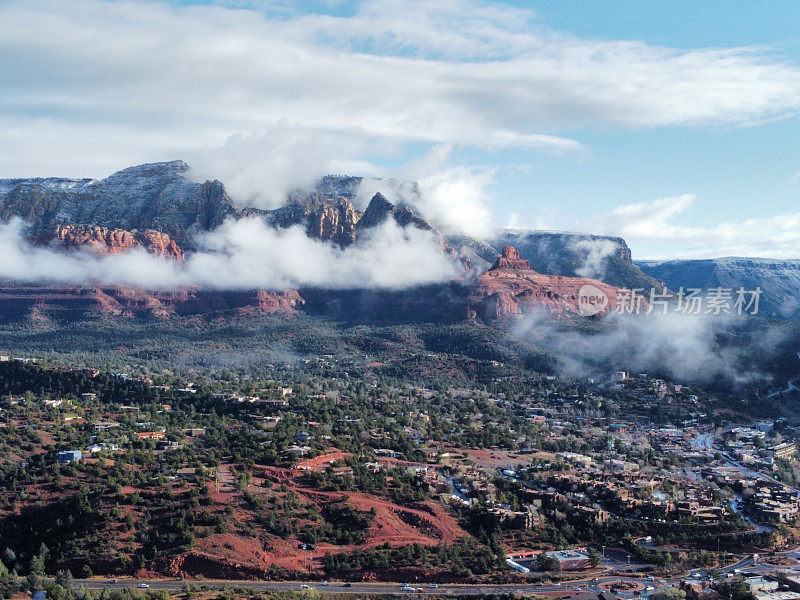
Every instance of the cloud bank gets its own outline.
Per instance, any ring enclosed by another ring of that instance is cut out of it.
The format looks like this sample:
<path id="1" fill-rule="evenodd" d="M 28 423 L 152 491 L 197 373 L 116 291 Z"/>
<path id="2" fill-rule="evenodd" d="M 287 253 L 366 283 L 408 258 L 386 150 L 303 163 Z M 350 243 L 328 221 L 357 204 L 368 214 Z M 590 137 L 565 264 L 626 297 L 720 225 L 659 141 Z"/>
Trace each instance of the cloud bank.
<path id="1" fill-rule="evenodd" d="M 141 249 L 101 257 L 89 251 L 69 252 L 32 246 L 24 239 L 24 226 L 21 220 L 15 219 L 0 226 L 0 278 L 24 282 L 47 282 L 78 284 L 113 284 L 132 285 L 149 289 L 174 289 L 191 285 L 211 289 L 255 289 L 280 290 L 313 287 L 344 289 L 359 288 L 402 288 L 451 279 L 459 274 L 458 266 L 441 252 L 438 238 L 433 233 L 411 228 L 402 229 L 392 221 L 387 221 L 347 249 L 307 237 L 300 226 L 278 231 L 255 219 L 228 221 L 218 228 L 197 238 L 200 250 L 187 256 L 184 263 L 153 255 Z"/>
<path id="2" fill-rule="evenodd" d="M 544 313 L 531 315 L 522 320 L 513 331 L 516 336 L 546 348 L 554 354 L 562 371 L 577 377 L 605 375 L 619 369 L 668 377 L 672 380 L 705 384 L 724 382 L 737 385 L 769 381 L 771 377 L 752 365 L 755 357 L 770 355 L 787 334 L 781 328 L 762 324 L 756 335 L 744 333 L 747 329 L 746 317 L 702 315 L 654 312 L 649 315 L 608 315 L 597 333 L 588 333 L 566 328 Z M 734 331 L 740 331 L 735 337 L 730 334 Z"/>

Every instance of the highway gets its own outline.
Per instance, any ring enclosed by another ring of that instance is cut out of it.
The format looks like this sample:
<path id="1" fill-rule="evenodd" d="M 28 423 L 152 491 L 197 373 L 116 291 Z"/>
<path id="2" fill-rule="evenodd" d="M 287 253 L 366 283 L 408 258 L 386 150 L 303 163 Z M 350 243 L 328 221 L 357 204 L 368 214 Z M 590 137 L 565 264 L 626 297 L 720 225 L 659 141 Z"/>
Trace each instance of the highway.
<path id="1" fill-rule="evenodd" d="M 76 579 L 74 583 L 93 589 L 115 589 L 137 587 L 143 584 L 154 590 L 180 590 L 186 584 L 205 585 L 215 589 L 227 586 L 240 586 L 259 591 L 300 591 L 311 588 L 324 593 L 357 594 L 414 594 L 413 590 L 424 589 L 425 594 L 446 595 L 464 595 L 509 593 L 520 594 L 538 594 L 546 592 L 578 593 L 573 588 L 581 587 L 581 591 L 587 591 L 590 584 L 595 592 L 599 583 L 606 579 L 615 580 L 617 578 L 602 578 L 597 582 L 573 582 L 569 584 L 552 585 L 514 584 L 441 584 L 433 588 L 430 584 L 414 584 L 408 589 L 402 589 L 401 583 L 379 582 L 352 582 L 348 588 L 341 582 L 331 582 L 329 586 L 324 586 L 317 582 L 220 581 L 121 579 L 114 583 L 109 580 L 95 579 Z"/>

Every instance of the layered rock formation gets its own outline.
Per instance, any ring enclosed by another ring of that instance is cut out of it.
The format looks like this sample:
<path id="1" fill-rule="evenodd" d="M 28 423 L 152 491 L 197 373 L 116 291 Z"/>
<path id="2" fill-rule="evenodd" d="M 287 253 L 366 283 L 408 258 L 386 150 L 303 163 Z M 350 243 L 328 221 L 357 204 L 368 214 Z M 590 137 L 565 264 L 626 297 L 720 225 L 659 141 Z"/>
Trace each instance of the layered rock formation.
<path id="1" fill-rule="evenodd" d="M 32 318 L 52 318 L 70 321 L 93 315 L 105 315 L 115 317 L 154 317 L 167 318 L 171 316 L 205 314 L 220 311 L 233 311 L 249 313 L 292 313 L 306 302 L 296 290 L 274 292 L 262 291 L 221 291 L 190 289 L 153 292 L 130 286 L 91 286 L 27 285 L 1 284 L 0 289 L 0 315 L 5 321 Z"/>
<path id="2" fill-rule="evenodd" d="M 70 224 L 92 224 L 112 229 L 137 230 L 157 230 L 167 234 L 185 249 L 190 245 L 193 232 L 212 229 L 237 212 L 235 206 L 220 181 L 193 182 L 188 178 L 189 167 L 182 160 L 163 163 L 152 163 L 124 169 L 102 180 L 47 178 L 0 180 L 0 220 L 6 221 L 13 217 L 21 217 L 31 226 L 33 235 L 45 235 L 59 225 Z"/>
<path id="3" fill-rule="evenodd" d="M 284 206 L 276 209 L 237 208 L 219 181 L 194 182 L 189 179 L 189 167 L 181 161 L 133 166 L 102 180 L 74 179 L 24 179 L 0 180 L 0 221 L 19 216 L 29 223 L 31 239 L 69 250 L 87 248 L 104 255 L 139 248 L 179 261 L 193 249 L 194 234 L 212 229 L 228 218 L 256 217 L 277 228 L 301 226 L 309 237 L 347 247 L 391 218 L 401 227 L 412 227 L 440 234 L 411 207 L 420 194 L 416 186 L 407 182 L 387 182 L 405 200 L 397 205 L 375 192 L 363 214 L 355 207 L 365 182 L 358 177 L 326 176 L 312 189 L 290 193 Z M 413 313 L 399 307 L 412 306 L 421 314 L 440 320 L 460 319 L 469 314 L 491 321 L 523 314 L 538 307 L 555 314 L 578 313 L 580 286 L 591 285 L 610 298 L 600 314 L 614 308 L 616 288 L 599 283 L 598 279 L 632 289 L 658 284 L 630 262 L 630 252 L 621 238 L 541 232 L 508 232 L 493 240 L 448 239 L 440 235 L 442 252 L 463 265 L 461 280 L 399 292 L 366 290 L 358 291 L 357 313 L 368 321 L 370 312 L 402 314 L 413 320 Z M 0 292 L 24 313 L 37 303 L 35 293 L 41 293 L 39 307 L 65 313 L 85 311 L 129 315 L 167 315 L 241 308 L 259 311 L 291 311 L 304 303 L 298 292 L 227 292 L 190 290 L 156 293 L 130 288 L 24 287 L 16 294 L 7 286 Z M 325 311 L 338 305 L 345 292 L 315 291 L 313 305 Z M 477 280 L 465 247 L 471 248 L 479 270 L 486 267 L 501 246 L 505 246 L 493 267 Z M 519 240 L 522 252 L 510 240 Z M 592 278 L 574 276 L 590 272 Z"/>
<path id="4" fill-rule="evenodd" d="M 333 242 L 343 247 L 352 244 L 356 238 L 356 227 L 360 214 L 347 197 L 330 197 L 314 190 L 304 195 L 293 194 L 285 206 L 269 211 L 246 209 L 241 212 L 242 216 L 261 216 L 271 225 L 281 228 L 286 228 L 299 225 L 303 227 L 309 237 Z"/>
<path id="5" fill-rule="evenodd" d="M 593 313 L 602 316 L 615 309 L 617 305 L 626 295 L 618 288 L 593 279 L 545 275 L 531 270 L 528 260 L 519 259 L 519 252 L 512 246 L 506 246 L 494 265 L 478 279 L 477 285 L 470 295 L 470 309 L 473 315 L 483 320 L 492 321 L 516 318 L 542 310 L 555 315 L 573 315 Z M 596 312 L 590 307 L 581 307 L 581 302 L 588 302 L 591 294 L 605 299 L 605 303 Z M 646 308 L 647 304 L 642 298 L 640 305 Z"/>
<path id="6" fill-rule="evenodd" d="M 493 267 L 494 270 L 504 268 L 530 270 L 530 264 L 528 260 L 521 259 L 518 251 L 512 246 L 505 246 L 502 250 L 501 256 L 498 258 Z"/>
<path id="7" fill-rule="evenodd" d="M 631 261 L 631 250 L 622 238 L 617 237 L 568 232 L 528 231 L 506 230 L 494 238 L 477 245 L 476 249 L 488 260 L 485 246 L 496 248 L 509 245 L 514 246 L 519 252 L 521 257 L 530 262 L 530 268 L 542 274 L 595 279 L 614 286 L 632 289 L 642 289 L 647 295 L 652 287 L 659 290 L 663 287 L 661 282 L 645 273 Z"/>
<path id="8" fill-rule="evenodd" d="M 40 244 L 45 243 L 54 244 L 64 249 L 88 249 L 97 254 L 114 254 L 131 250 L 135 248 L 142 248 L 156 255 L 171 258 L 179 261 L 183 260 L 184 250 L 166 234 L 155 230 L 132 230 L 114 229 L 93 225 L 58 225 L 52 233 L 37 236 L 34 241 Z"/>

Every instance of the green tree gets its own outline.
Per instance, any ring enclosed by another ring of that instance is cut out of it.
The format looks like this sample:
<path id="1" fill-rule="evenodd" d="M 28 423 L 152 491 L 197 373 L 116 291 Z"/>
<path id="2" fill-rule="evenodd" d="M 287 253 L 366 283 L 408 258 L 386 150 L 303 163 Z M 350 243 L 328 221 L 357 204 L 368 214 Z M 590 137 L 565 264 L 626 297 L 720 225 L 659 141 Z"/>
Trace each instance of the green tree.
<path id="1" fill-rule="evenodd" d="M 664 587 L 659 589 L 651 595 L 650 600 L 685 600 L 687 594 L 683 590 L 673 587 Z"/>
<path id="2" fill-rule="evenodd" d="M 593 568 L 597 568 L 601 563 L 602 558 L 600 553 L 596 549 L 592 548 L 588 554 L 590 564 Z"/>

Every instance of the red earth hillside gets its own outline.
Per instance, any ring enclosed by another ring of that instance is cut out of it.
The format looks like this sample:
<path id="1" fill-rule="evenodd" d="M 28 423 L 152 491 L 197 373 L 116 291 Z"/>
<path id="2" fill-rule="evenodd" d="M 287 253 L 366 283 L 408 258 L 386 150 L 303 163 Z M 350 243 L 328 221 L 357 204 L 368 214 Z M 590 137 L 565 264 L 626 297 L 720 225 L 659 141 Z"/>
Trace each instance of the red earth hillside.
<path id="1" fill-rule="evenodd" d="M 470 303 L 473 312 L 477 317 L 490 321 L 517 318 L 543 309 L 554 315 L 579 314 L 587 316 L 591 314 L 603 315 L 615 309 L 620 302 L 624 302 L 626 294 L 624 290 L 599 281 L 587 278 L 546 275 L 532 270 L 528 261 L 520 258 L 519 252 L 512 246 L 506 246 L 493 266 L 478 279 L 477 286 L 471 294 Z M 638 297 L 637 301 L 640 311 L 648 306 L 644 298 Z"/>

